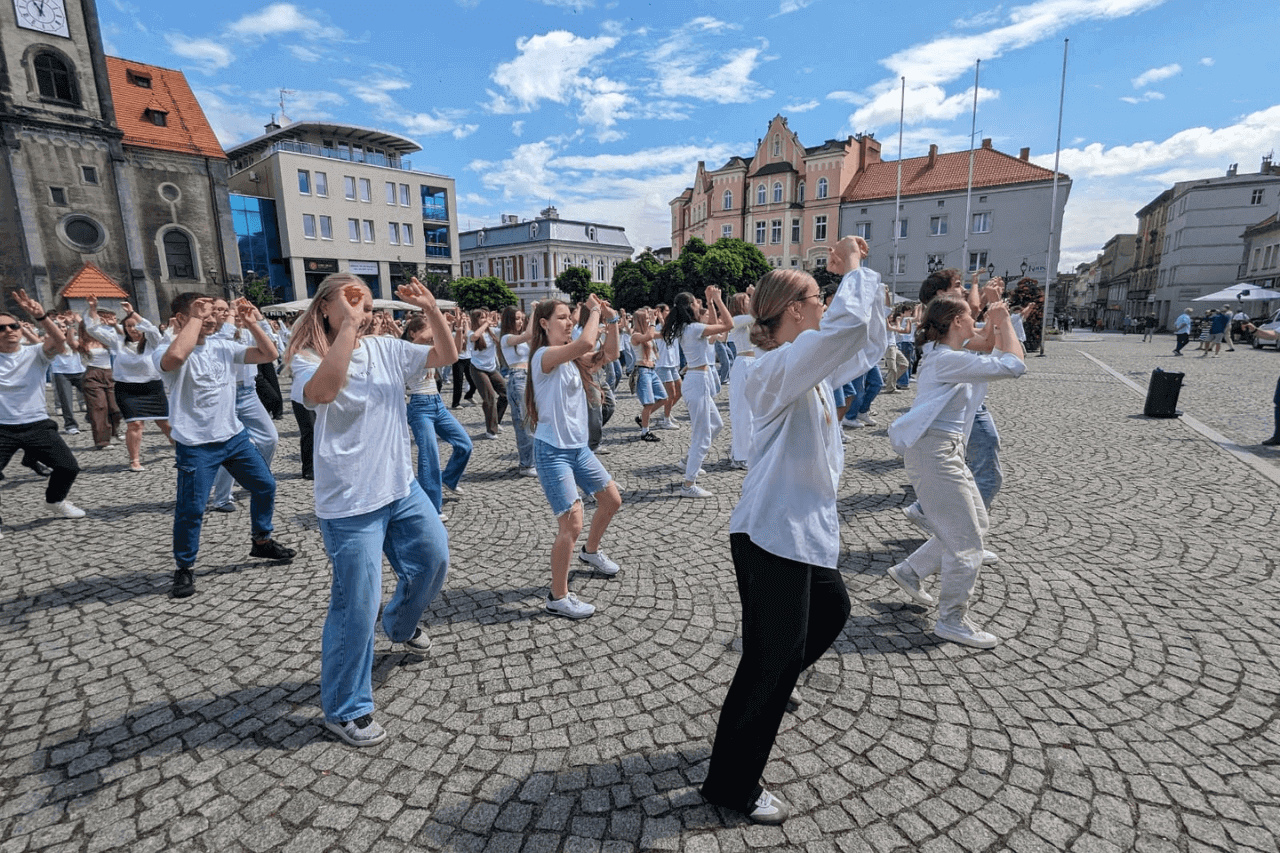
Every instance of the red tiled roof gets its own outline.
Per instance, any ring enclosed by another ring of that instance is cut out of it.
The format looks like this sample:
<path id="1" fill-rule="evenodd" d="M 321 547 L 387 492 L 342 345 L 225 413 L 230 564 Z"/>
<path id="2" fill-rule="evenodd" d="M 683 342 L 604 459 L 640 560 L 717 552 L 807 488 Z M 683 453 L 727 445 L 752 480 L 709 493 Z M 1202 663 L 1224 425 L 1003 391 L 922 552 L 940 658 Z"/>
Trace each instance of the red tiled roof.
<path id="1" fill-rule="evenodd" d="M 937 154 L 934 165 L 930 168 L 928 156 L 904 159 L 902 163 L 902 196 L 906 196 L 963 190 L 968 186 L 969 151 Z M 975 188 L 1053 180 L 1053 171 L 990 148 L 982 147 L 974 149 L 973 184 Z M 858 174 L 842 197 L 846 201 L 852 201 L 893 198 L 896 192 L 898 161 L 874 163 Z"/>
<path id="2" fill-rule="evenodd" d="M 106 60 L 118 126 L 124 133 L 124 144 L 224 159 L 225 154 L 182 72 L 174 70 L 108 56 Z M 167 126 L 157 126 L 143 115 L 149 109 L 167 113 Z M 138 77 L 150 77 L 151 87 L 147 88 L 130 81 L 130 70 Z"/>
<path id="3" fill-rule="evenodd" d="M 90 262 L 85 264 L 58 293 L 61 298 L 86 298 L 90 296 L 113 299 L 129 299 L 129 294 L 95 264 Z"/>

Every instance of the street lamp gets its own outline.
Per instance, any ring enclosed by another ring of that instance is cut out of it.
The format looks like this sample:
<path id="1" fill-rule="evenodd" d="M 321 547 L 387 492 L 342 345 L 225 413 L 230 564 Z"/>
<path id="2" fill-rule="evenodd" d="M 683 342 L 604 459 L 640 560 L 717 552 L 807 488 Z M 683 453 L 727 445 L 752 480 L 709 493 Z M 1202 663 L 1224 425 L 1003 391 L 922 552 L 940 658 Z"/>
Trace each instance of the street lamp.
<path id="1" fill-rule="evenodd" d="M 995 268 L 994 263 L 989 263 L 986 268 L 988 275 L 988 279 L 994 277 Z"/>
<path id="2" fill-rule="evenodd" d="M 1028 265 L 1027 260 L 1024 258 L 1021 264 L 1021 275 L 1024 279 L 1027 275 Z"/>

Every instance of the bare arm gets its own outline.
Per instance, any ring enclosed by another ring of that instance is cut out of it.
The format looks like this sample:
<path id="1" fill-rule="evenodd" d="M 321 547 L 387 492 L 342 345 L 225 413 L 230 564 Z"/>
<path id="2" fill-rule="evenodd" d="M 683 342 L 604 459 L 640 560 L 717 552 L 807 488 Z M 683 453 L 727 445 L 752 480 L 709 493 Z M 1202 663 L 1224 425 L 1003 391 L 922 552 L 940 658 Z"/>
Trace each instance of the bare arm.
<path id="1" fill-rule="evenodd" d="M 596 341 L 598 337 L 601 308 L 601 301 L 594 293 L 588 296 L 589 317 L 579 338 L 564 345 L 547 347 L 542 357 L 542 369 L 544 374 L 549 374 L 562 364 L 592 353 Z"/>
<path id="2" fill-rule="evenodd" d="M 204 320 L 212 315 L 213 307 L 212 300 L 207 298 L 195 299 L 190 308 L 190 314 L 180 327 L 172 342 L 161 358 L 160 367 L 163 372 L 173 372 L 179 370 L 191 354 L 198 342 Z"/>
<path id="3" fill-rule="evenodd" d="M 433 295 L 415 277 L 409 283 L 398 288 L 397 295 L 400 299 L 421 309 L 436 343 L 427 360 L 427 368 L 437 368 L 452 364 L 458 358 L 458 350 L 447 320 L 440 310 Z"/>
<path id="4" fill-rule="evenodd" d="M 709 285 L 706 289 L 706 294 L 708 301 L 718 316 L 715 322 L 707 325 L 702 336 L 709 337 L 733 330 L 733 320 L 722 299 L 720 289 Z"/>
<path id="5" fill-rule="evenodd" d="M 256 345 L 245 352 L 244 360 L 246 364 L 260 364 L 274 361 L 278 356 L 278 350 L 268 331 L 263 328 L 263 317 L 255 306 L 247 300 L 237 300 L 236 309 L 240 318 L 254 339 Z"/>
<path id="6" fill-rule="evenodd" d="M 61 330 L 39 303 L 27 295 L 24 289 L 17 289 L 12 294 L 14 299 L 22 309 L 31 315 L 33 321 L 39 323 L 45 333 L 43 344 L 43 350 L 46 357 L 51 359 L 62 353 L 66 340 Z"/>
<path id="7" fill-rule="evenodd" d="M 305 401 L 315 405 L 327 404 L 333 402 L 346 383 L 348 366 L 358 340 L 359 330 L 364 320 L 363 305 L 352 305 L 344 298 L 332 300 L 341 316 L 339 329 L 326 354 L 315 372 L 303 388 L 303 396 Z"/>

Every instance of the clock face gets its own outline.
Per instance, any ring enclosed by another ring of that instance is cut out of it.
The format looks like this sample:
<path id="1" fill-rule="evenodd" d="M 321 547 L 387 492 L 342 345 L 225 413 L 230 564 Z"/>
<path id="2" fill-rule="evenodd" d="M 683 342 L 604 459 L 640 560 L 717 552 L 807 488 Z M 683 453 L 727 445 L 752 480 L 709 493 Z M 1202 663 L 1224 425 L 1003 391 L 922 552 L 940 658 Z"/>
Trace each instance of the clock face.
<path id="1" fill-rule="evenodd" d="M 69 32 L 64 0 L 14 0 L 14 4 L 18 25 L 25 28 L 51 34 L 69 37 Z"/>

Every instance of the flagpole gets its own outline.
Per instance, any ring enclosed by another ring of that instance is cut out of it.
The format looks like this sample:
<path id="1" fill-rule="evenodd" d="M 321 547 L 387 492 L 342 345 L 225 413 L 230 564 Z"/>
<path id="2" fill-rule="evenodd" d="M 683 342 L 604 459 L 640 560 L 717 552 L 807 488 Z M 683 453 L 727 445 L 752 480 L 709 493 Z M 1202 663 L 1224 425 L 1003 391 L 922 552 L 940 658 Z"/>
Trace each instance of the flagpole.
<path id="1" fill-rule="evenodd" d="M 980 58 L 975 63 L 974 100 L 972 114 L 968 171 L 968 179 L 966 195 L 966 207 L 964 229 L 964 236 L 962 248 L 961 269 L 967 272 L 968 266 L 968 250 L 971 222 L 971 204 L 975 155 L 974 140 L 976 133 L 976 120 L 978 101 L 978 92 L 980 65 Z"/>
<path id="2" fill-rule="evenodd" d="M 892 268 L 893 272 L 892 291 L 895 297 L 898 295 L 897 289 L 898 279 L 898 244 L 900 237 L 900 222 L 903 136 L 905 115 L 905 76 L 901 78 L 902 84 L 900 111 L 900 119 L 897 166 L 897 179 L 895 199 L 895 214 L 893 222 L 893 249 Z"/>
<path id="3" fill-rule="evenodd" d="M 1057 228 L 1056 218 L 1057 214 L 1056 201 L 1058 190 L 1063 114 L 1069 39 L 1064 39 L 1063 63 L 1054 168 L 1052 193 L 1051 198 L 1050 226 L 1046 260 L 1045 287 L 1044 293 L 1045 299 L 1042 308 L 1042 324 L 1039 357 L 1045 357 L 1045 339 L 1047 335 L 1051 303 L 1051 282 L 1057 275 L 1053 249 Z"/>

